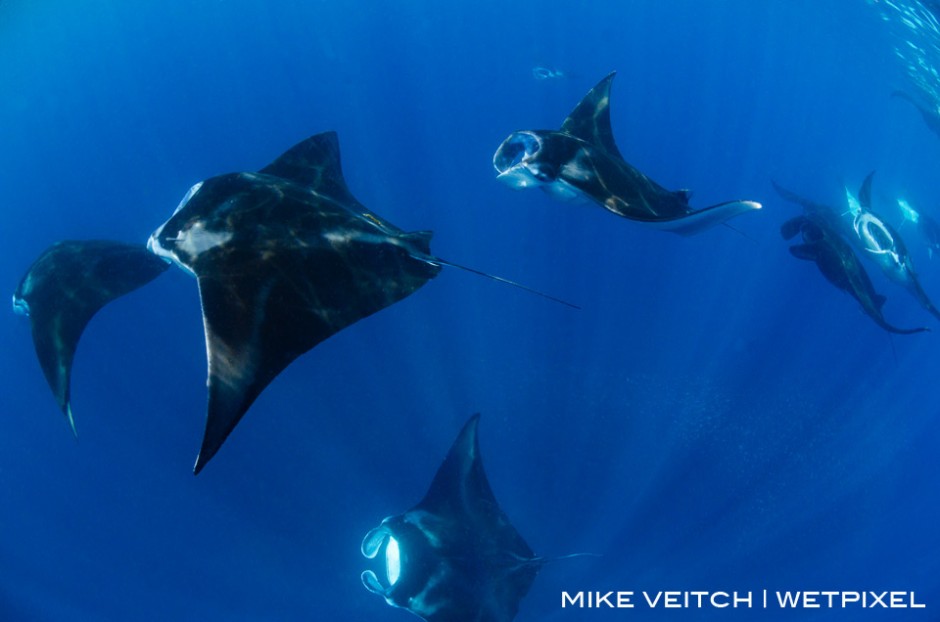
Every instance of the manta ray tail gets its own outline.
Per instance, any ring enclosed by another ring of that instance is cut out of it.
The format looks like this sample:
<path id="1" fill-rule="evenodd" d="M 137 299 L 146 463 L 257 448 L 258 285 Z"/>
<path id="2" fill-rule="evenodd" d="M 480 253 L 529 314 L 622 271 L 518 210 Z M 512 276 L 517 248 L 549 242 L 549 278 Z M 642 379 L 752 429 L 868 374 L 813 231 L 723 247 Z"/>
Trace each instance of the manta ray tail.
<path id="1" fill-rule="evenodd" d="M 438 258 L 439 257 L 433 257 L 428 260 L 434 263 L 460 269 L 502 283 L 515 287 L 569 307 L 580 310 L 581 307 L 572 303 L 511 280 L 484 272 L 479 270 Z"/>

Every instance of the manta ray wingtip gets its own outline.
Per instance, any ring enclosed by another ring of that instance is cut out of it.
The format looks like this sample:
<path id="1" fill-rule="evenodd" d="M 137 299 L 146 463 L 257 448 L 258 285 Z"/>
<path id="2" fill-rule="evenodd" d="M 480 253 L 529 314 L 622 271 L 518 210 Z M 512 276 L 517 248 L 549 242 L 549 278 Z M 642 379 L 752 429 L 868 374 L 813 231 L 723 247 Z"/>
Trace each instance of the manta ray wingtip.
<path id="1" fill-rule="evenodd" d="M 216 454 L 220 446 L 211 447 L 207 444 L 206 439 L 204 439 L 196 458 L 193 468 L 193 475 L 199 475 L 206 465 Z"/>
<path id="2" fill-rule="evenodd" d="M 205 461 L 201 461 L 201 453 L 197 458 L 195 463 L 193 467 L 193 475 L 197 477 L 205 465 Z"/>
<path id="3" fill-rule="evenodd" d="M 78 435 L 77 430 L 72 412 L 70 403 L 66 403 L 63 409 L 67 422 L 75 439 L 78 440 Z"/>

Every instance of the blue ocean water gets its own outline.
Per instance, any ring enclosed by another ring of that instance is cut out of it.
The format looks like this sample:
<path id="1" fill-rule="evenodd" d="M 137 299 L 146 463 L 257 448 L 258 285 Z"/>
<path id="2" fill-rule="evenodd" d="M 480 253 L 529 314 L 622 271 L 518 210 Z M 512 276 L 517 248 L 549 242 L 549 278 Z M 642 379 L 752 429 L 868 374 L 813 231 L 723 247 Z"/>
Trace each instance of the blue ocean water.
<path id="1" fill-rule="evenodd" d="M 0 5 L 0 228 L 4 239 L 0 278 L 10 294 L 37 254 L 59 239 L 102 238 L 144 242 L 194 182 L 219 173 L 259 169 L 302 138 L 328 129 L 339 132 L 347 183 L 360 202 L 405 230 L 433 229 L 435 254 L 574 301 L 580 312 L 451 268 L 407 299 L 334 336 L 295 362 L 264 392 L 212 463 L 196 478 L 190 472 L 204 427 L 205 353 L 198 297 L 191 278 L 176 269 L 98 313 L 80 342 L 72 383 L 78 443 L 62 420 L 36 362 L 26 318 L 2 313 L 0 457 L 0 620 L 409 620 L 361 587 L 360 539 L 383 518 L 417 503 L 464 420 L 480 411 L 482 455 L 499 503 L 537 554 L 600 553 L 544 566 L 516 620 L 715 619 L 935 620 L 940 603 L 940 391 L 936 320 L 870 266 L 889 321 L 900 326 L 930 326 L 934 333 L 889 337 L 808 263 L 792 258 L 778 228 L 798 210 L 776 197 L 772 179 L 820 202 L 843 206 L 845 193 L 875 169 L 874 201 L 900 225 L 897 197 L 940 219 L 939 139 L 895 89 L 939 102 L 940 34 L 927 6 L 912 0 L 856 1 L 462 2 L 198 0 L 190 3 L 4 0 Z M 612 127 L 624 158 L 668 188 L 691 188 L 696 208 L 739 197 L 761 201 L 763 211 L 686 239 L 642 227 L 589 205 L 566 205 L 538 192 L 514 192 L 495 181 L 491 154 L 514 129 L 555 128 L 589 88 L 613 69 Z M 561 591 L 764 590 L 913 591 L 926 610 L 562 610 Z M 940 300 L 940 265 L 909 225 L 901 227 L 926 290 Z M 564 74 L 537 80 L 537 66 Z"/>

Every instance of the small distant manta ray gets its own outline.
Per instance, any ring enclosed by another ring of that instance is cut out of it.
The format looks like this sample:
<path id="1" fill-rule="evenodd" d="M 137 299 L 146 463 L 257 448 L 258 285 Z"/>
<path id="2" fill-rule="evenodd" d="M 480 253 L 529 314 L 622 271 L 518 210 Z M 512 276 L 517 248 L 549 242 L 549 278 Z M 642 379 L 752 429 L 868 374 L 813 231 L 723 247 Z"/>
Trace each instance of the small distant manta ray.
<path id="1" fill-rule="evenodd" d="M 510 622 L 516 615 L 521 601 L 528 592 L 542 565 L 553 560 L 582 556 L 578 554 L 550 559 L 536 556 L 513 526 L 495 499 L 481 461 L 477 430 L 480 415 L 474 415 L 465 425 L 438 470 L 424 499 L 416 506 L 404 514 L 386 518 L 365 536 L 360 549 L 366 558 L 380 560 L 379 573 L 366 569 L 360 577 L 367 590 L 383 597 L 389 605 L 407 610 L 429 622 Z"/>
<path id="2" fill-rule="evenodd" d="M 625 161 L 615 143 L 611 129 L 609 107 L 611 83 L 615 75 L 614 71 L 603 79 L 587 94 L 566 119 L 559 130 L 525 130 L 512 133 L 500 146 L 494 156 L 493 162 L 498 174 L 497 179 L 516 189 L 538 187 L 560 200 L 588 199 L 617 215 L 660 229 L 686 235 L 698 233 L 740 214 L 761 209 L 761 204 L 751 201 L 730 201 L 695 211 L 689 205 L 690 192 L 686 190 L 668 191 Z"/>
<path id="3" fill-rule="evenodd" d="M 297 357 L 344 328 L 412 294 L 440 272 L 442 264 L 457 267 L 543 295 L 517 283 L 442 260 L 430 254 L 431 231 L 404 232 L 361 205 L 348 190 L 341 170 L 338 140 L 334 132 L 325 132 L 300 142 L 259 172 L 223 174 L 195 184 L 186 194 L 172 216 L 151 235 L 146 248 L 113 242 L 67 242 L 52 247 L 32 265 L 14 295 L 14 309 L 30 315 L 35 348 L 47 379 L 74 432 L 69 396 L 69 379 L 73 355 L 83 328 L 100 307 L 148 282 L 163 271 L 169 261 L 197 278 L 208 357 L 208 403 L 205 434 L 193 472 L 200 473 L 266 386 Z"/>
<path id="4" fill-rule="evenodd" d="M 562 70 L 540 66 L 537 66 L 532 68 L 532 75 L 535 80 L 557 80 L 566 78 L 567 74 Z"/>
<path id="5" fill-rule="evenodd" d="M 781 227 L 781 234 L 785 240 L 790 240 L 800 233 L 802 237 L 802 243 L 790 247 L 790 252 L 794 257 L 815 262 L 823 276 L 836 287 L 845 291 L 858 301 L 864 312 L 886 331 L 898 334 L 911 334 L 928 330 L 927 328 L 901 329 L 888 323 L 883 316 L 882 308 L 886 299 L 883 295 L 877 293 L 867 273 L 849 243 L 844 240 L 837 230 L 832 229 L 828 223 L 811 212 L 788 220 Z"/>
<path id="6" fill-rule="evenodd" d="M 935 251 L 940 252 L 940 224 L 928 215 L 919 212 L 915 209 L 904 199 L 898 199 L 898 205 L 905 222 L 909 222 L 913 224 L 920 233 L 927 245 L 929 257 L 932 259 Z"/>
<path id="7" fill-rule="evenodd" d="M 922 287 L 913 266 L 913 262 L 901 237 L 895 229 L 872 211 L 871 188 L 874 170 L 864 179 L 858 198 L 860 209 L 854 218 L 853 227 L 859 241 L 867 256 L 875 262 L 889 279 L 905 288 L 928 312 L 940 319 L 940 311 L 933 304 Z"/>
<path id="8" fill-rule="evenodd" d="M 915 107 L 921 115 L 925 123 L 930 130 L 938 136 L 940 136 L 940 109 L 935 108 L 932 110 L 919 103 L 914 97 L 903 91 L 897 90 L 892 93 L 892 96 L 905 100 Z"/>

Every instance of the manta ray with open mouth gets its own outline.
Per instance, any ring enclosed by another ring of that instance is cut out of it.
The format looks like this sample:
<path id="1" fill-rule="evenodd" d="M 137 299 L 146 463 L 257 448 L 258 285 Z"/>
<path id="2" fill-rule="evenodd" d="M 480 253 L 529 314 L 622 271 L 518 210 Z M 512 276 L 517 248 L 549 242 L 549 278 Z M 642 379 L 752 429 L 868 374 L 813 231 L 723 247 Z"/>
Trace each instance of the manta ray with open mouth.
<path id="1" fill-rule="evenodd" d="M 559 130 L 525 130 L 512 133 L 498 148 L 492 161 L 498 173 L 497 179 L 516 189 L 537 187 L 562 200 L 587 199 L 620 216 L 652 227 L 685 235 L 695 234 L 722 223 L 735 216 L 760 209 L 762 205 L 753 201 L 729 201 L 694 211 L 689 204 L 690 192 L 686 190 L 671 191 L 664 188 L 624 160 L 614 140 L 610 122 L 610 89 L 615 73 L 611 73 L 597 84 L 581 101 L 566 119 Z"/>

